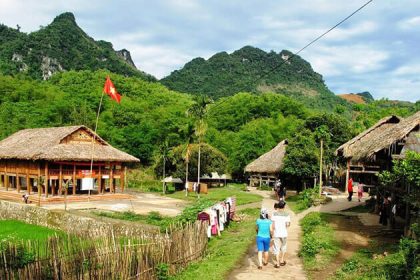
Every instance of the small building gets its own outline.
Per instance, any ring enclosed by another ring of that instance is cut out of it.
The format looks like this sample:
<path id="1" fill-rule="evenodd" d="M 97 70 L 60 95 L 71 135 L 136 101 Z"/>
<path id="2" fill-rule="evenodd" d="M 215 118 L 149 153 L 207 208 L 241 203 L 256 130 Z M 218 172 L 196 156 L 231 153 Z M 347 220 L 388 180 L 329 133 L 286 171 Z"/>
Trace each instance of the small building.
<path id="1" fill-rule="evenodd" d="M 261 186 L 264 184 L 268 186 L 273 183 L 278 179 L 281 171 L 283 167 L 283 162 L 286 152 L 288 142 L 287 140 L 283 140 L 276 146 L 271 150 L 261 156 L 249 164 L 245 167 L 244 171 L 249 174 L 249 186 Z"/>
<path id="2" fill-rule="evenodd" d="M 407 150 L 420 151 L 420 137 L 419 132 L 420 112 L 404 119 L 396 116 L 389 116 L 382 119 L 374 125 L 339 147 L 336 151 L 337 155 L 345 159 L 347 163 L 346 185 L 350 174 L 355 175 L 363 179 L 368 180 L 367 184 L 375 184 L 376 176 L 371 176 L 381 171 L 386 170 L 390 170 L 392 166 L 392 159 L 403 158 Z"/>
<path id="3" fill-rule="evenodd" d="M 404 200 L 404 196 L 410 193 L 410 187 L 406 185 L 387 186 L 386 188 L 380 188 L 377 175 L 380 171 L 392 170 L 393 159 L 403 159 L 407 151 L 411 151 L 420 152 L 420 111 L 404 119 L 394 116 L 390 116 L 381 120 L 373 126 L 341 146 L 336 150 L 336 154 L 344 158 L 347 162 L 346 175 L 346 191 L 349 177 L 370 187 L 373 187 L 377 195 L 377 198 L 390 196 L 392 203 L 396 208 L 396 216 L 405 217 L 405 230 L 408 230 L 411 216 L 416 216 L 415 211 L 419 211 L 413 208 Z M 377 199 L 377 205 L 381 203 L 381 199 Z M 391 222 L 391 226 L 394 226 L 394 222 Z"/>
<path id="4" fill-rule="evenodd" d="M 17 132 L 0 142 L 0 181 L 3 191 L 13 191 L 18 193 L 24 191 L 30 194 L 36 192 L 39 198 L 47 198 L 53 196 L 61 196 L 64 192 L 74 196 L 88 192 L 94 194 L 113 193 L 124 190 L 124 184 L 126 176 L 127 164 L 139 162 L 139 159 L 113 147 L 87 127 L 81 125 L 75 126 L 29 129 L 25 129 Z M 93 163 L 91 168 L 92 159 Z"/>

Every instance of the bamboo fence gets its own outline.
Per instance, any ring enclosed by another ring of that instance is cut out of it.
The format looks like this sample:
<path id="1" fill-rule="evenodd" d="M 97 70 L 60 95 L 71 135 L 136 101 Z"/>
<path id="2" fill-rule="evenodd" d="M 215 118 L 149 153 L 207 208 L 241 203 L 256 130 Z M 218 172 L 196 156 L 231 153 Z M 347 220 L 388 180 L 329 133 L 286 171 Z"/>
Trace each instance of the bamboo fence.
<path id="1" fill-rule="evenodd" d="M 158 279 L 159 271 L 162 265 L 168 269 L 168 274 L 172 275 L 184 268 L 192 261 L 202 257 L 207 247 L 208 239 L 206 233 L 207 225 L 197 222 L 181 227 L 173 227 L 165 234 L 157 234 L 153 236 L 117 236 L 111 231 L 105 237 L 89 238 L 70 236 L 58 236 L 50 237 L 47 242 L 35 242 L 27 241 L 18 242 L 8 241 L 0 243 L 0 279 L 10 280 L 15 279 L 33 279 L 38 280 L 57 279 L 146 279 Z"/>

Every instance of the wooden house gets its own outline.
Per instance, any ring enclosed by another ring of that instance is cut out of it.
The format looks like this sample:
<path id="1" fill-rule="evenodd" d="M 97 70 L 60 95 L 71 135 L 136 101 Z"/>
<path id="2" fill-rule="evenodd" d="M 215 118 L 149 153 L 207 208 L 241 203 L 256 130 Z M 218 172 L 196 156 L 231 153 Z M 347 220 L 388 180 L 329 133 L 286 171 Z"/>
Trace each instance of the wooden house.
<path id="1" fill-rule="evenodd" d="M 283 162 L 286 152 L 286 148 L 288 143 L 287 140 L 282 140 L 278 145 L 249 164 L 245 167 L 244 171 L 249 174 L 250 186 L 254 186 L 257 185 L 262 186 L 263 183 L 268 186 L 272 183 L 274 183 L 276 179 L 278 179 L 281 171 L 283 167 Z"/>
<path id="2" fill-rule="evenodd" d="M 403 158 L 407 150 L 420 151 L 420 136 L 419 132 L 420 112 L 417 113 L 404 119 L 396 116 L 390 116 L 382 119 L 374 125 L 339 147 L 336 151 L 337 155 L 344 158 L 347 162 L 346 185 L 351 175 L 358 175 L 371 180 L 375 180 L 377 176 L 370 176 L 384 170 L 390 170 L 392 166 L 392 159 Z"/>
<path id="3" fill-rule="evenodd" d="M 61 127 L 26 129 L 17 132 L 0 142 L 0 181 L 3 191 L 26 192 L 30 194 L 36 192 L 41 197 L 46 198 L 53 196 L 59 196 L 65 193 L 75 196 L 89 192 L 93 194 L 115 193 L 118 187 L 121 193 L 124 189 L 125 176 L 128 163 L 140 162 L 138 159 L 113 147 L 85 126 L 68 126 Z M 92 173 L 91 171 L 91 162 L 93 158 Z"/>
<path id="4" fill-rule="evenodd" d="M 410 186 L 406 184 L 395 185 L 384 188 L 379 187 L 377 174 L 381 171 L 392 169 L 392 164 L 394 159 L 400 159 L 404 158 L 407 151 L 411 151 L 420 152 L 420 111 L 404 119 L 394 116 L 387 117 L 381 120 L 373 126 L 341 146 L 336 151 L 337 155 L 345 158 L 347 163 L 346 182 L 346 191 L 348 182 L 350 176 L 355 180 L 374 187 L 378 198 L 383 197 L 391 197 L 392 204 L 396 209 L 396 216 L 405 217 L 405 232 L 408 233 L 409 226 L 412 221 L 411 217 L 418 219 L 418 208 L 412 206 L 404 200 L 404 196 L 411 193 Z M 394 217 L 391 221 L 391 227 L 396 226 Z M 380 206 L 381 200 L 377 198 L 377 205 Z M 387 211 L 391 212 L 389 208 Z"/>

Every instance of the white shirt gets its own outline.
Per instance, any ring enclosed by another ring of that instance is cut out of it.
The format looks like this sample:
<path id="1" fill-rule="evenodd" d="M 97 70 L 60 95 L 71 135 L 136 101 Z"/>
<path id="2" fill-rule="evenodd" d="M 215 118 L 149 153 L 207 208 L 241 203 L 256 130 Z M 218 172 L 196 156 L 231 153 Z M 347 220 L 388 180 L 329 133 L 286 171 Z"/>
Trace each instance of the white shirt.
<path id="1" fill-rule="evenodd" d="M 274 225 L 274 236 L 272 237 L 281 237 L 279 238 L 287 237 L 287 224 L 290 223 L 290 215 L 286 212 L 280 211 L 282 212 L 275 212 L 277 211 L 273 212 L 271 220 L 273 221 Z"/>

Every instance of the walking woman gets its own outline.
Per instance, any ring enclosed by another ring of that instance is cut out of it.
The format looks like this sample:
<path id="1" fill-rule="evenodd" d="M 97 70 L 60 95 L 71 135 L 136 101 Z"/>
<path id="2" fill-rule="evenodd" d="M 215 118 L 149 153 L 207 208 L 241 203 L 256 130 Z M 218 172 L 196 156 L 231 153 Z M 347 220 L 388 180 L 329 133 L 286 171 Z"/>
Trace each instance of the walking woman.
<path id="1" fill-rule="evenodd" d="M 272 222 L 268 217 L 268 212 L 266 208 L 262 208 L 260 214 L 260 218 L 256 222 L 256 226 L 257 236 L 256 240 L 258 251 L 258 269 L 262 269 L 262 266 L 268 264 L 269 251 L 271 238 L 273 231 L 273 226 Z"/>

